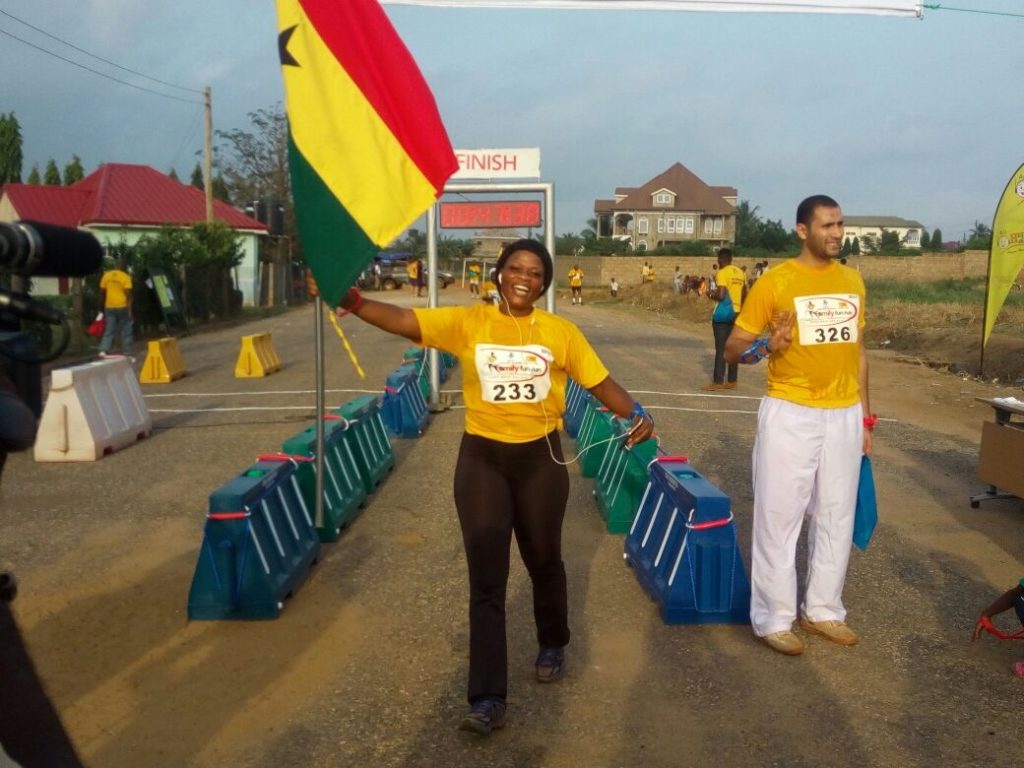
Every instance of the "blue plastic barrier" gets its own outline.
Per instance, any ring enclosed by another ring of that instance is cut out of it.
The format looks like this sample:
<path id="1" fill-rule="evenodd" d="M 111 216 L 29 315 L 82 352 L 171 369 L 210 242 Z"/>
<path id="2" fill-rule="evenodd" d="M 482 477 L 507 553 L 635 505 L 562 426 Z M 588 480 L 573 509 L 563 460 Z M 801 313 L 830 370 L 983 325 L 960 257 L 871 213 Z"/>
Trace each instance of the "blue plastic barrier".
<path id="1" fill-rule="evenodd" d="M 593 399 L 591 394 L 579 385 L 570 377 L 567 381 L 565 397 L 566 406 L 563 418 L 564 428 L 567 434 L 574 439 L 578 436 L 581 424 L 588 405 Z"/>
<path id="2" fill-rule="evenodd" d="M 367 493 L 371 493 L 380 484 L 395 465 L 394 452 L 380 412 L 377 397 L 369 394 L 350 401 L 333 412 L 348 422 L 350 428 L 345 434 L 350 443 Z"/>
<path id="3" fill-rule="evenodd" d="M 277 618 L 283 608 L 284 602 L 300 585 L 319 556 L 320 544 L 309 509 L 299 485 L 297 473 L 298 463 L 293 461 L 260 461 L 210 495 L 203 540 L 189 594 L 188 617 L 197 620 Z"/>
<path id="4" fill-rule="evenodd" d="M 419 385 L 416 364 L 403 366 L 388 375 L 380 409 L 385 424 L 391 434 L 404 438 L 415 438 L 420 436 L 429 422 L 429 414 L 425 400 Z"/>
<path id="5" fill-rule="evenodd" d="M 642 587 L 659 605 L 663 620 L 668 624 L 721 623 L 749 623 L 750 586 L 739 551 L 728 497 L 689 466 L 684 457 L 665 456 L 655 459 L 650 466 L 650 480 L 625 543 L 624 558 L 633 568 Z"/>
<path id="6" fill-rule="evenodd" d="M 320 541 L 336 542 L 342 530 L 357 516 L 367 497 L 367 491 L 349 439 L 349 431 L 354 429 L 350 423 L 339 416 L 332 414 L 324 418 L 324 445 L 323 520 L 315 522 Z M 316 424 L 282 443 L 282 451 L 286 454 L 316 459 Z M 315 511 L 316 487 L 315 460 L 299 467 L 299 483 L 309 508 Z"/>

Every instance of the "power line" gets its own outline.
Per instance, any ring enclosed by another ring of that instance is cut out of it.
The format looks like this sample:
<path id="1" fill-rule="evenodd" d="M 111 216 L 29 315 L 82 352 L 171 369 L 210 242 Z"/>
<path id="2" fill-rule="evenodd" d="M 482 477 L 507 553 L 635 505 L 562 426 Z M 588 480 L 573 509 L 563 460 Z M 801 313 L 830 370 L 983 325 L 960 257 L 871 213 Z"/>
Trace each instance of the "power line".
<path id="1" fill-rule="evenodd" d="M 932 4 L 924 3 L 923 8 L 930 10 L 941 10 L 990 15 L 1018 18 L 1024 18 L 1024 13 L 1007 12 L 965 8 L 947 7 L 938 3 Z"/>
<path id="2" fill-rule="evenodd" d="M 195 100 L 176 97 L 134 84 L 91 68 L 21 38 L 1 28 L 0 33 L 16 40 L 32 48 L 92 73 L 127 86 L 165 98 L 185 103 L 194 104 L 202 103 Z"/>
<path id="3" fill-rule="evenodd" d="M 21 19 L 6 11 L 0 9 L 0 13 L 64 45 L 123 71 L 168 87 L 201 95 L 202 91 L 173 84 L 144 74 L 123 66 L 85 50 L 32 24 Z"/>

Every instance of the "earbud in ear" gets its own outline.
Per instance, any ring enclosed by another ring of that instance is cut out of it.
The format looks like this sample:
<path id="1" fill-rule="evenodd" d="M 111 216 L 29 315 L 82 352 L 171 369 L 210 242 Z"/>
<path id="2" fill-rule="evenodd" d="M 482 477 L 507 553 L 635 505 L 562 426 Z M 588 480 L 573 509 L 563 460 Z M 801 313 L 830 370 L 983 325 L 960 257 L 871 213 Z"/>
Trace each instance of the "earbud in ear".
<path id="1" fill-rule="evenodd" d="M 499 284 L 500 285 L 502 281 L 502 277 L 500 273 L 497 276 L 497 284 Z"/>

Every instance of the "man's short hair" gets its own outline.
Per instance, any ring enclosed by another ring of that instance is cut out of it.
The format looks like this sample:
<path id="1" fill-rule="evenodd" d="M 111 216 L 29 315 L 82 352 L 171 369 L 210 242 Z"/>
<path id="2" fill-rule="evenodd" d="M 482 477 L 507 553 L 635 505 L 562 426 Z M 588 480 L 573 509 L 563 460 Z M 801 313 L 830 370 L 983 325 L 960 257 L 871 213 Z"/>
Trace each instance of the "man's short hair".
<path id="1" fill-rule="evenodd" d="M 731 263 L 733 256 L 731 249 L 726 247 L 719 249 L 717 255 L 720 263 Z"/>
<path id="2" fill-rule="evenodd" d="M 811 196 L 803 200 L 798 206 L 796 216 L 796 223 L 810 226 L 815 211 L 819 208 L 840 208 L 839 204 L 832 198 L 826 195 L 821 194 Z"/>

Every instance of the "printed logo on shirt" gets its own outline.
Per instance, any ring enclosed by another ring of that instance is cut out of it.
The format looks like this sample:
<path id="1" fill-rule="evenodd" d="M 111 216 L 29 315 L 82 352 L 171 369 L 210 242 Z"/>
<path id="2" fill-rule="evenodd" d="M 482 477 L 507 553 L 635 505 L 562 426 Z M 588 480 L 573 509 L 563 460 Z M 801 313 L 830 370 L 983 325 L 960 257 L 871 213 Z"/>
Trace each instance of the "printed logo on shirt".
<path id="1" fill-rule="evenodd" d="M 858 339 L 858 321 L 860 314 L 860 297 L 856 294 L 833 294 L 795 297 L 794 302 L 799 333 L 799 341 L 801 345 L 814 345 L 840 343 L 856 343 Z"/>
<path id="2" fill-rule="evenodd" d="M 541 401 L 546 398 L 551 389 L 550 366 L 554 356 L 548 348 L 539 345 L 509 346 L 487 344 L 478 344 L 475 353 L 475 362 L 481 388 L 481 397 L 486 402 L 498 404 L 510 404 Z"/>

